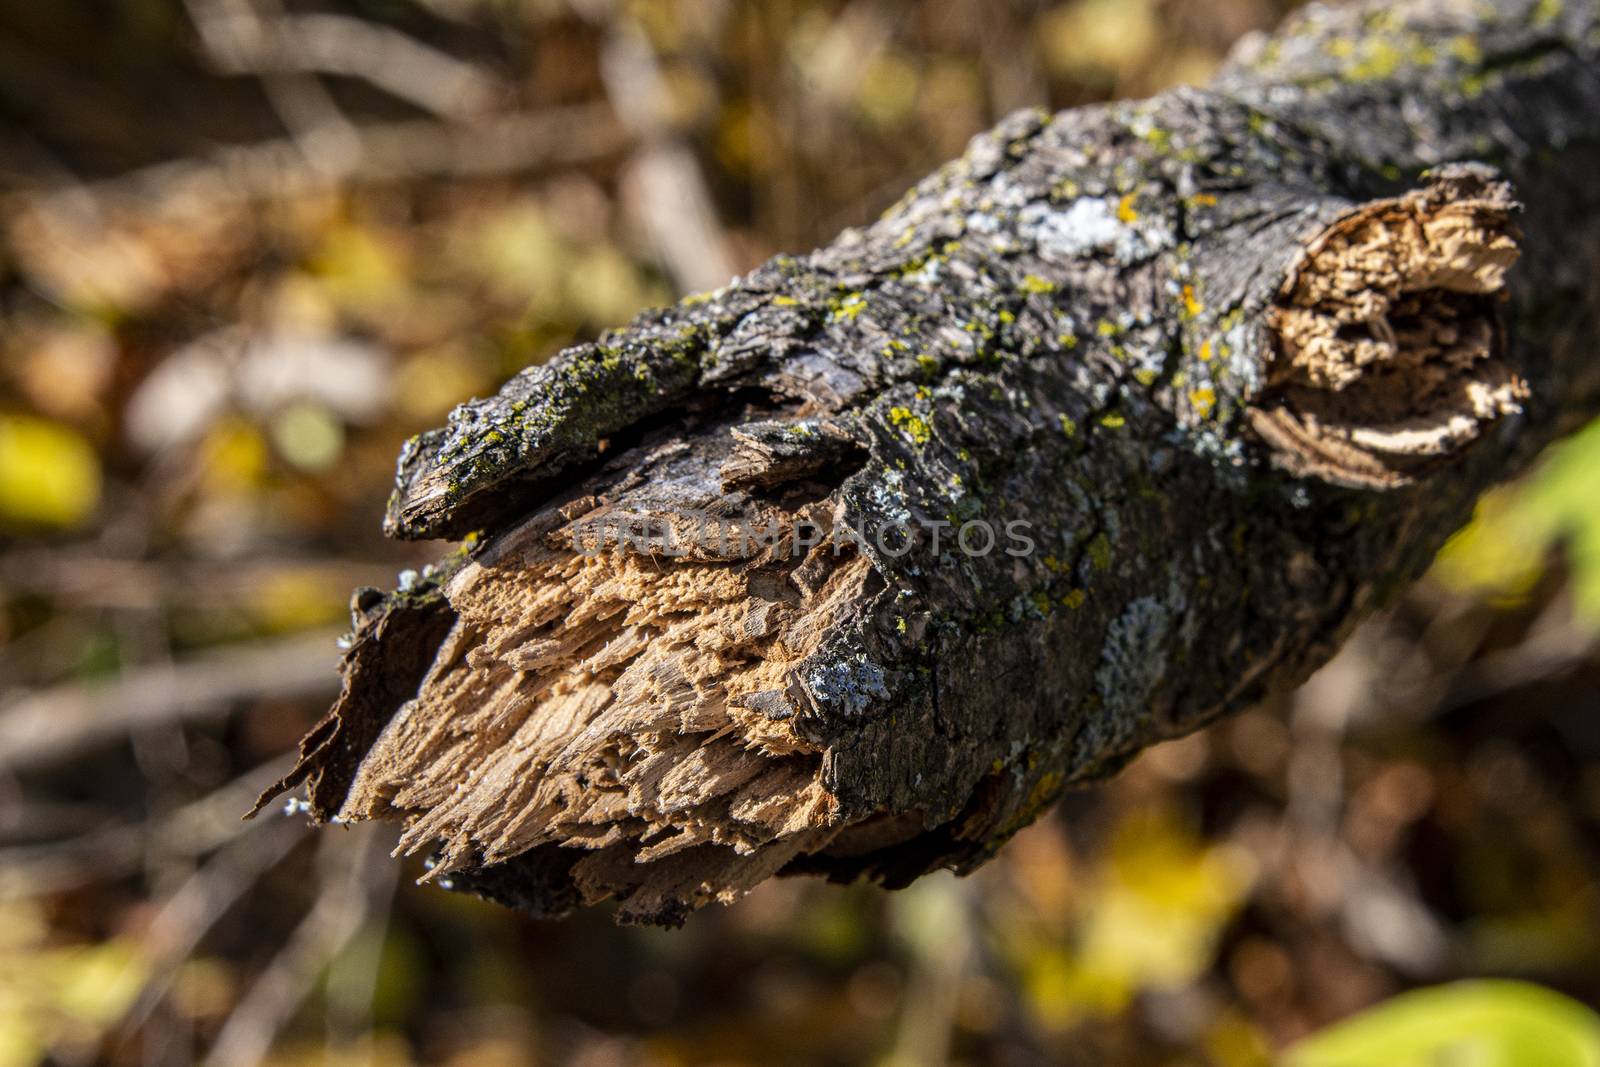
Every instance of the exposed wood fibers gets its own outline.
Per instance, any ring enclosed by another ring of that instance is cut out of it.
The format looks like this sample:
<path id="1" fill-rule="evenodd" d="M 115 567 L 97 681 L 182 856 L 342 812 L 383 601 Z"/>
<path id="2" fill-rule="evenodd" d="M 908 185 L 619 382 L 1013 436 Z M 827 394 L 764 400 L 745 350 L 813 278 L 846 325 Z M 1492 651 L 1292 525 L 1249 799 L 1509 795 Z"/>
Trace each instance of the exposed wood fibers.
<path id="1" fill-rule="evenodd" d="M 589 556 L 573 550 L 565 530 L 549 533 L 549 522 L 531 521 L 505 536 L 452 580 L 445 593 L 458 617 L 414 699 L 400 709 L 364 760 L 339 817 L 403 819 L 401 848 L 409 851 L 444 842 L 431 878 L 461 867 L 494 864 L 548 842 L 589 852 L 572 873 L 587 903 L 615 896 L 645 914 L 674 899 L 700 904 L 736 897 L 802 852 L 820 851 L 835 835 L 833 800 L 821 784 L 821 751 L 796 733 L 785 714 L 788 674 L 859 598 L 869 566 L 852 550 L 814 549 L 806 569 L 830 568 L 819 585 L 790 581 L 794 561 L 759 559 L 705 562 L 667 559 L 613 547 Z"/>

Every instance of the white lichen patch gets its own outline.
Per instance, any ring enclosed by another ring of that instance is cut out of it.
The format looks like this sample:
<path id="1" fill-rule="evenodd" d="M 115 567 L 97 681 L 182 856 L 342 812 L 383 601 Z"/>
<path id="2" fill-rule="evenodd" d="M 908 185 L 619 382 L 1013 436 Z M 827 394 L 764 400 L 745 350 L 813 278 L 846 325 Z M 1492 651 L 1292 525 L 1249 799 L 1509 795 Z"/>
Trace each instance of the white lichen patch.
<path id="1" fill-rule="evenodd" d="M 820 706 L 854 716 L 864 712 L 874 701 L 888 698 L 885 673 L 882 668 L 859 653 L 854 656 L 835 660 L 819 665 L 805 676 L 804 681 L 808 692 Z"/>
<path id="2" fill-rule="evenodd" d="M 1108 627 L 1095 676 L 1096 688 L 1107 716 L 1112 721 L 1134 722 L 1147 713 L 1150 697 L 1166 671 L 1165 648 L 1173 623 L 1174 607 L 1155 597 L 1146 596 L 1133 600 Z"/>
<path id="3" fill-rule="evenodd" d="M 1034 245 L 1040 257 L 1048 262 L 1070 264 L 1089 256 L 1107 256 L 1120 265 L 1129 265 L 1147 260 L 1175 245 L 1175 233 L 1159 219 L 1140 216 L 1129 206 L 1127 197 L 1084 197 L 1075 199 L 1063 209 L 1049 203 L 1031 203 L 1018 214 L 1016 229 L 1021 239 Z"/>

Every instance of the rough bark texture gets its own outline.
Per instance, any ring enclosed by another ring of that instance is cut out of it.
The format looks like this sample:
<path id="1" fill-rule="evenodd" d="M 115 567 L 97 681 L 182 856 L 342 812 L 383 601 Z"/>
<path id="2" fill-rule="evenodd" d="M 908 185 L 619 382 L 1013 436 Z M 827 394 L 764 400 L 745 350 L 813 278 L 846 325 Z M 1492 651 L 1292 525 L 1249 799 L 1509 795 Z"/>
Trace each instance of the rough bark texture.
<path id="1" fill-rule="evenodd" d="M 1067 788 L 1106 776 L 1147 745 L 1190 731 L 1314 670 L 1361 616 L 1414 578 L 1484 489 L 1595 409 L 1600 209 L 1600 4 L 1528 0 L 1311 9 L 1274 37 L 1246 42 L 1211 87 L 1059 114 L 1016 113 L 868 227 L 804 258 L 781 257 L 718 292 L 691 298 L 524 373 L 406 448 L 386 526 L 397 537 L 477 537 L 448 562 L 395 594 L 361 596 L 343 695 L 280 790 L 306 781 L 315 817 L 403 820 L 408 848 L 442 843 L 435 873 L 479 894 L 542 913 L 618 897 L 623 918 L 664 922 L 784 871 L 901 883 L 938 866 L 972 869 Z M 1032 551 L 976 553 L 955 532 L 973 521 L 1026 532 Z M 704 537 L 707 522 L 777 531 L 777 542 Z"/>

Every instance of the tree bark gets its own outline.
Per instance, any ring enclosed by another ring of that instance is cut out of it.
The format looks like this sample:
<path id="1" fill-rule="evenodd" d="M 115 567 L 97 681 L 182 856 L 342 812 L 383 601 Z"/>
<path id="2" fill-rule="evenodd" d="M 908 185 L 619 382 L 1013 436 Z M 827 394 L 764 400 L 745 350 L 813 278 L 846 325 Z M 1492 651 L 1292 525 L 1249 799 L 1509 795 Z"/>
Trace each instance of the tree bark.
<path id="1" fill-rule="evenodd" d="M 1210 87 L 1058 114 L 1015 113 L 867 227 L 805 258 L 780 257 L 717 292 L 691 298 L 525 372 L 406 447 L 386 525 L 396 537 L 473 537 L 451 560 L 391 595 L 362 594 L 341 697 L 279 790 L 306 782 L 316 818 L 402 820 L 407 848 L 442 843 L 434 874 L 456 886 L 543 914 L 617 897 L 623 919 L 667 922 L 784 871 L 902 883 L 941 865 L 970 871 L 1067 789 L 1107 776 L 1140 751 L 1299 681 L 1330 656 L 1354 623 L 1417 576 L 1483 491 L 1600 407 L 1593 347 L 1600 294 L 1600 2 L 1314 7 L 1272 37 L 1245 42 Z"/>

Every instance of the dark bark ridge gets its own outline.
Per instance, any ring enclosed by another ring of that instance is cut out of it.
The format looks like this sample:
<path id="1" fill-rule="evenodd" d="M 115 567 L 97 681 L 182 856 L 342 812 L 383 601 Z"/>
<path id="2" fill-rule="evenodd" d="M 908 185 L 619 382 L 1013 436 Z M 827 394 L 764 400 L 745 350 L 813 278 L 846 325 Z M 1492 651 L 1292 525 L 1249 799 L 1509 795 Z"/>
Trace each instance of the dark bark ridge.
<path id="1" fill-rule="evenodd" d="M 484 537 L 405 591 L 363 600 L 341 697 L 281 789 L 306 780 L 315 816 L 405 820 L 415 847 L 437 839 L 452 884 L 544 914 L 617 896 L 625 918 L 666 922 L 782 870 L 903 882 L 940 865 L 971 870 L 1068 787 L 1103 778 L 1149 744 L 1188 732 L 1314 670 L 1360 617 L 1418 574 L 1486 486 L 1513 473 L 1550 438 L 1598 408 L 1594 360 L 1600 213 L 1600 4 L 1525 2 L 1493 7 L 1426 3 L 1311 10 L 1272 38 L 1246 43 L 1210 88 L 1058 114 L 1013 114 L 870 226 L 804 258 L 781 257 L 718 292 L 691 298 L 528 370 L 405 449 L 386 525 L 396 537 Z M 712 516 L 789 530 L 816 523 L 849 546 L 790 555 L 722 545 L 655 562 L 696 588 L 727 579 L 791 629 L 744 629 L 715 647 L 684 629 L 684 599 L 647 618 L 625 602 L 657 595 L 646 577 L 582 634 L 495 617 L 537 573 L 586 589 L 605 583 L 573 554 L 578 540 L 615 561 L 640 529 Z M 684 651 L 689 695 L 623 707 L 630 666 L 594 651 L 634 634 Z M 554 698 L 587 688 L 597 709 L 559 754 L 543 741 L 506 760 Z M 1025 524 L 1035 548 L 1022 556 L 964 551 L 954 531 L 972 521 Z M 663 784 L 690 757 L 716 767 L 668 802 Z M 785 761 L 792 776 L 730 770 L 749 751 Z M 838 536 L 888 527 L 912 532 L 905 546 Z M 784 795 L 818 801 L 789 823 L 771 815 Z M 450 801 L 439 776 L 448 771 L 471 801 Z"/>

